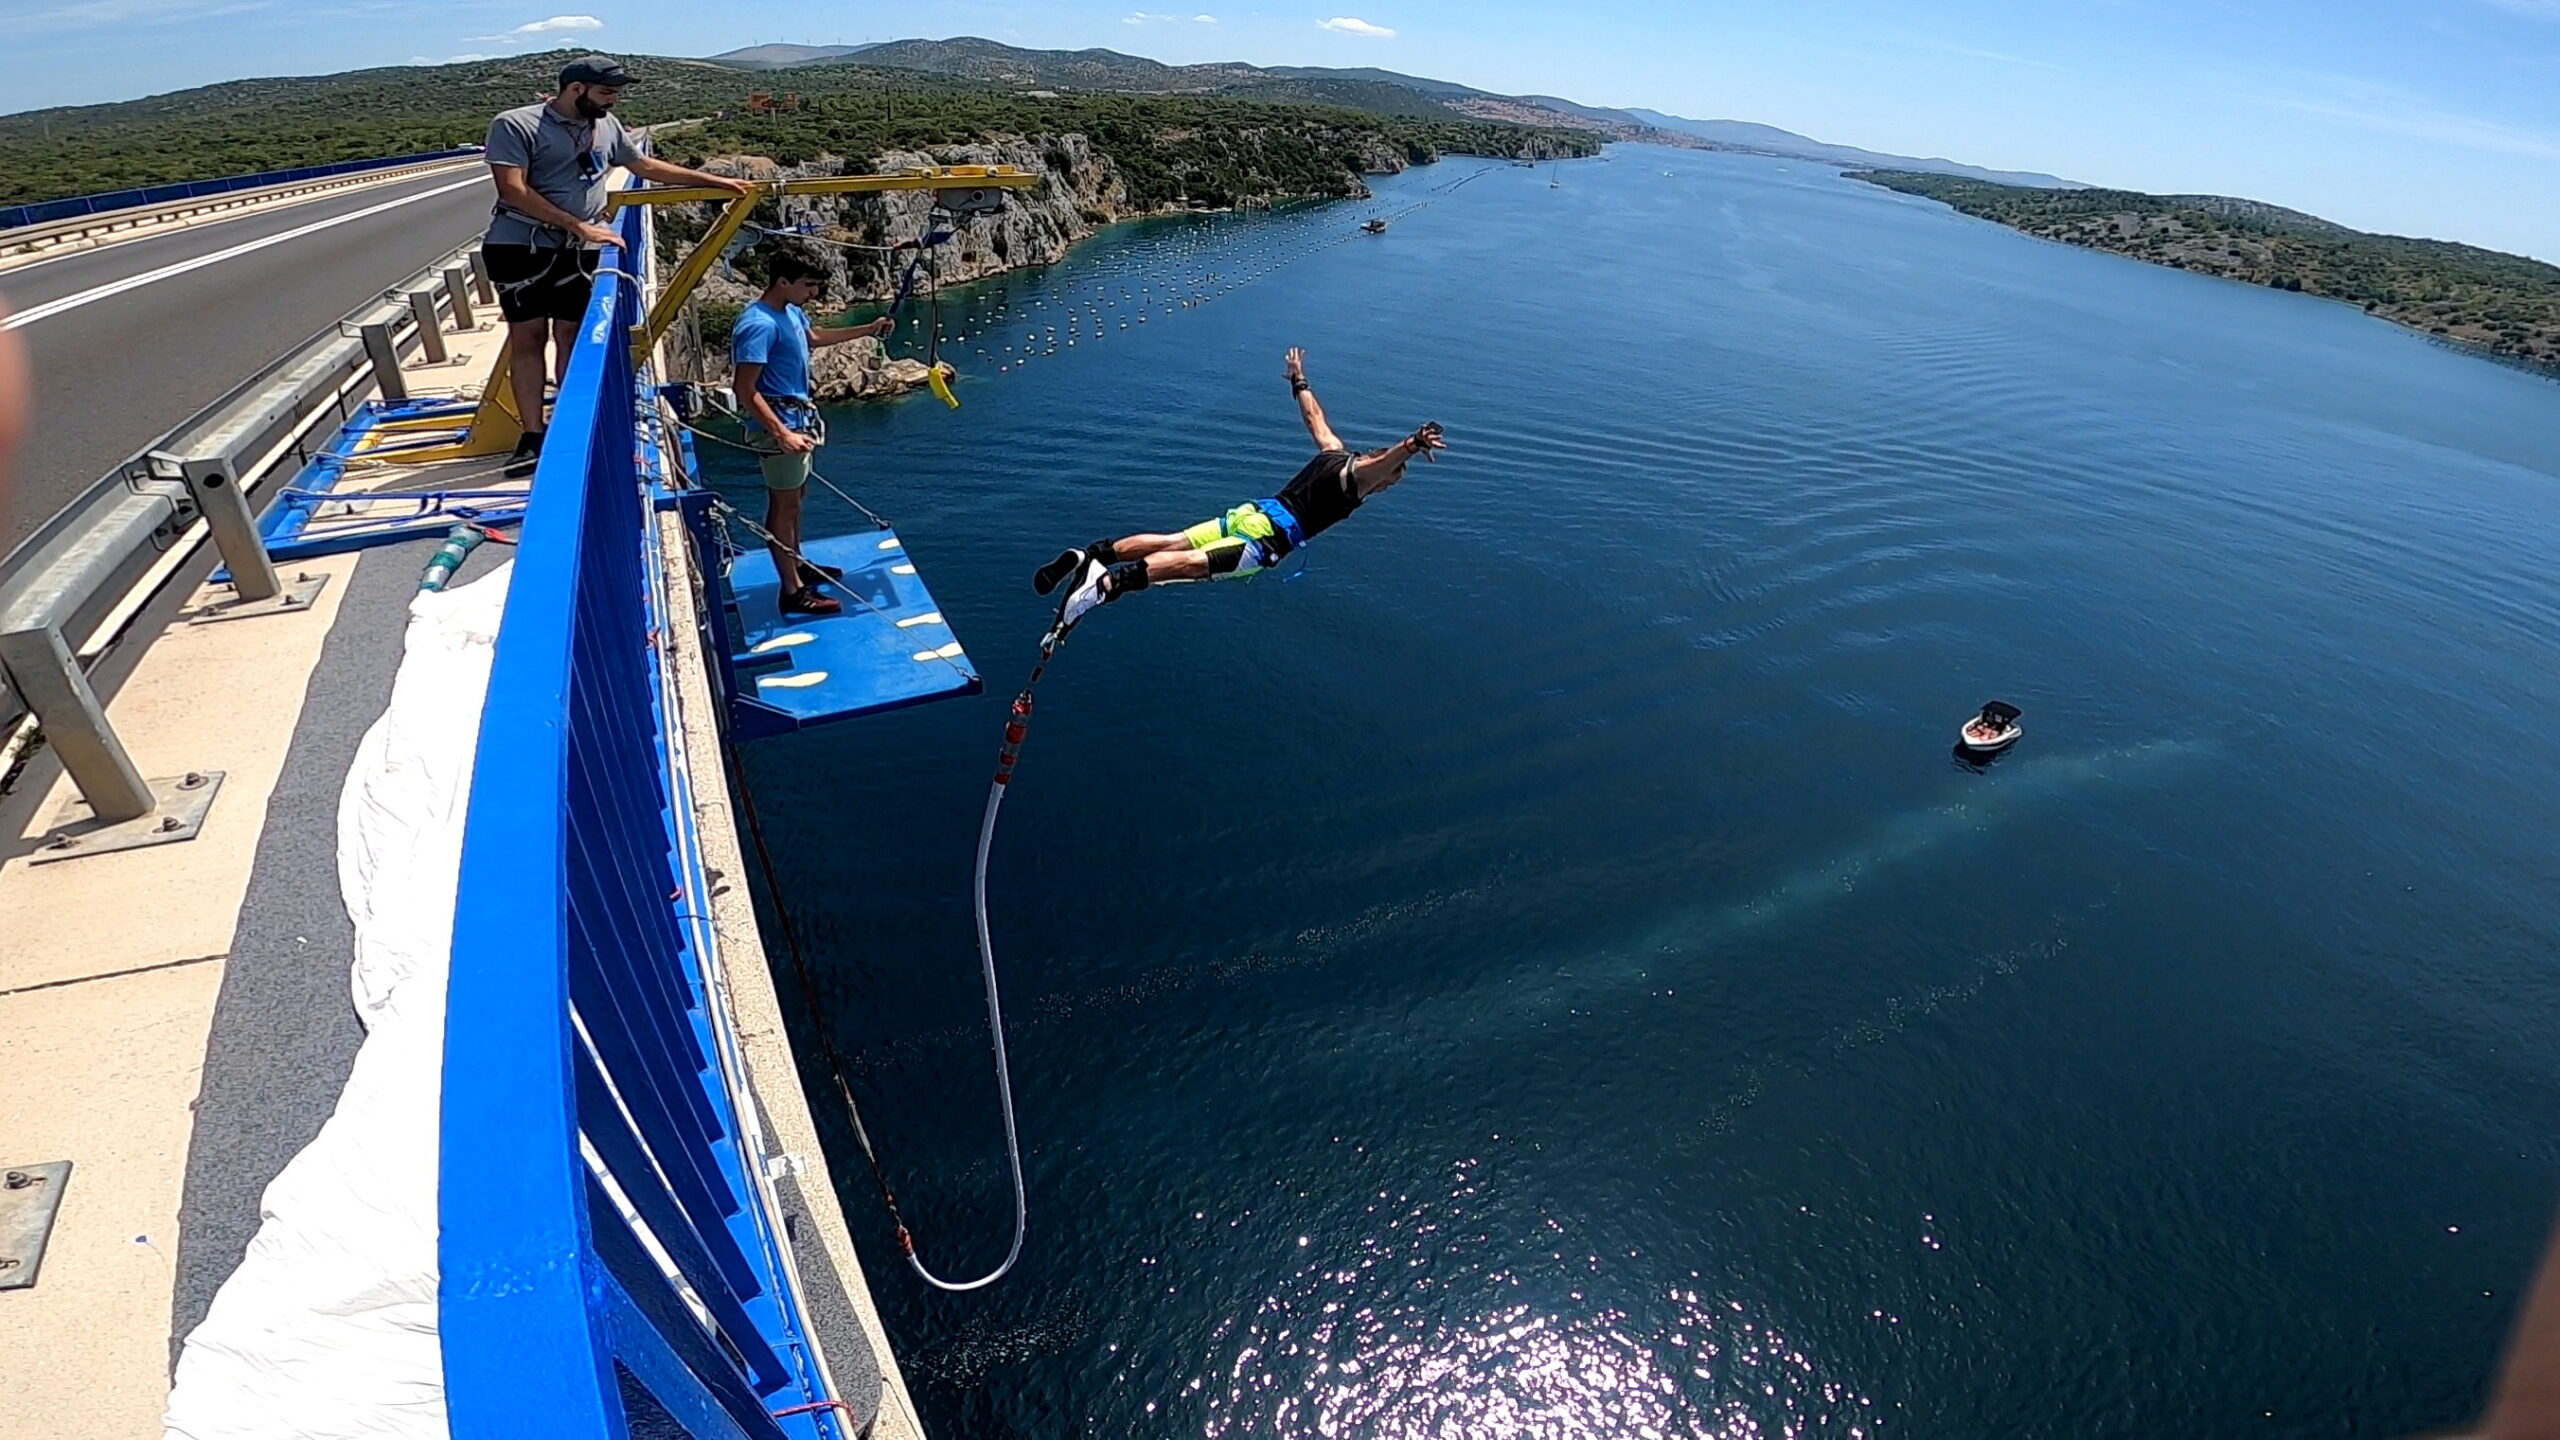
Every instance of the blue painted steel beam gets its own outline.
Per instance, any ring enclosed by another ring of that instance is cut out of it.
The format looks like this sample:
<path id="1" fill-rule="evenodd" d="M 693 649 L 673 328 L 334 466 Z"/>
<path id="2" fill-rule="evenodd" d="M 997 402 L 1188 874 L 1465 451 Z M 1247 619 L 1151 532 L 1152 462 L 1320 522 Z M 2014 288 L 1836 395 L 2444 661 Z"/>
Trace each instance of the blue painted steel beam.
<path id="1" fill-rule="evenodd" d="M 753 1397 L 721 1378 L 726 1364 L 661 1277 L 649 1272 L 650 1258 L 599 1193 L 594 1208 L 608 1219 L 598 1227 L 598 1250 L 592 1279 L 599 1310 L 615 1351 L 643 1388 L 696 1440 L 783 1440 L 780 1426 Z"/>
<path id="2" fill-rule="evenodd" d="M 461 865 L 449 984 L 441 1113 L 439 1326 L 450 1428 L 456 1437 L 619 1436 L 623 1420 L 607 1334 L 593 1314 L 586 1285 L 591 1245 L 569 1053 L 567 816 L 568 728 L 560 704 L 577 667 L 581 589 L 592 447 L 555 445 L 545 454 L 505 610 L 485 700 Z M 594 436 L 600 389 L 613 367 L 602 342 L 577 346 L 553 423 L 563 436 Z M 592 316 L 608 326 L 622 301 L 616 276 L 600 276 Z"/>
<path id="3" fill-rule="evenodd" d="M 618 1437 L 626 1432 L 619 1377 L 627 1373 L 694 1434 L 802 1440 L 842 1434 L 832 1415 L 769 1416 L 824 1393 L 777 1232 L 741 1134 L 693 932 L 678 923 L 685 898 L 703 887 L 669 747 L 658 634 L 670 623 L 653 594 L 651 503 L 634 462 L 636 376 L 626 339 L 637 303 L 623 280 L 601 276 L 554 417 L 498 642 L 469 811 L 448 1010 L 440 1209 L 447 1403 L 456 1440 L 541 1436 Z M 713 1319 L 706 1328 L 585 1166 L 580 1134 Z M 637 243 L 646 212 L 632 210 L 623 232 Z M 572 1008 L 593 1052 L 570 1031 Z"/>

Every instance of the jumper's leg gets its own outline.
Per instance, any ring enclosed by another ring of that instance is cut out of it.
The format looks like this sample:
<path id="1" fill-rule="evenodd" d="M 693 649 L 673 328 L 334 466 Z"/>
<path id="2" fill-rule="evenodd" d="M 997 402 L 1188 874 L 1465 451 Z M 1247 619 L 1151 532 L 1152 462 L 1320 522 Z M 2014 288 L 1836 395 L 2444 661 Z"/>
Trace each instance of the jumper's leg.
<path id="1" fill-rule="evenodd" d="M 1182 534 L 1139 534 L 1113 541 L 1111 547 L 1114 558 L 1121 560 L 1135 560 L 1170 551 L 1180 551 L 1189 548 L 1189 540 Z"/>

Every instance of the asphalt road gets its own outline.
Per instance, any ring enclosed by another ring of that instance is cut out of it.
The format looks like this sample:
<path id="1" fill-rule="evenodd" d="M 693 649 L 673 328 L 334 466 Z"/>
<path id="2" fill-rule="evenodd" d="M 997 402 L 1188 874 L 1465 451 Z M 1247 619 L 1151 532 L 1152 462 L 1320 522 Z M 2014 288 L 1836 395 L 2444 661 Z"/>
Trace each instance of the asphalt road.
<path id="1" fill-rule="evenodd" d="M 284 352 L 477 233 L 486 223 L 493 194 L 484 172 L 474 166 L 397 181 L 0 271 L 0 285 L 30 355 L 37 395 L 33 433 L 20 459 L 17 490 L 0 517 L 0 554 L 110 468 Z M 245 251 L 29 319 L 28 312 L 236 247 Z M 386 205 L 381 210 L 297 236 L 291 232 Z"/>

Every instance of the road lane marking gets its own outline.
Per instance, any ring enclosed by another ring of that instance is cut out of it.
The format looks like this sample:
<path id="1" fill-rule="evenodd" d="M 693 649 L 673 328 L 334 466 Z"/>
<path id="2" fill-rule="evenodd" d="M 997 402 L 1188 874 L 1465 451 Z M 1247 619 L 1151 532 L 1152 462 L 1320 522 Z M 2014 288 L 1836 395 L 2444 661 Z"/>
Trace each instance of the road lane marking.
<path id="1" fill-rule="evenodd" d="M 271 217 L 287 211 L 464 173 L 464 165 L 446 163 L 323 179 L 275 193 L 237 192 L 232 196 L 208 196 L 186 203 L 211 207 L 140 212 L 114 211 L 79 218 L 104 222 L 121 221 L 35 250 L 10 238 L 19 231 L 0 232 L 0 275 L 14 275 L 173 234 L 252 218 Z"/>
<path id="2" fill-rule="evenodd" d="M 483 177 L 475 177 L 377 204 L 187 260 L 174 263 L 38 305 L 0 319 L 0 330 L 13 330 L 97 301 L 221 262 L 452 191 L 487 183 Z"/>

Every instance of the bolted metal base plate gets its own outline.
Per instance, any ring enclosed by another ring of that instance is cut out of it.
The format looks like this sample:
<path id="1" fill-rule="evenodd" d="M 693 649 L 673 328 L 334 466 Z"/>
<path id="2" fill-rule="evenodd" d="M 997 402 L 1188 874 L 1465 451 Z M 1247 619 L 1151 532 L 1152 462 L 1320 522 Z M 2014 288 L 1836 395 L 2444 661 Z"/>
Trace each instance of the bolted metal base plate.
<path id="1" fill-rule="evenodd" d="M 12 1166 L 0 1173 L 0 1292 L 34 1287 L 64 1189 L 74 1164 L 70 1160 Z"/>
<path id="2" fill-rule="evenodd" d="M 57 813 L 49 829 L 51 837 L 27 857 L 31 866 L 193 839 L 200 830 L 226 772 L 191 772 L 183 777 L 146 780 L 155 801 L 153 812 L 133 820 L 110 825 L 98 823 L 86 801 L 73 799 Z"/>
<path id="3" fill-rule="evenodd" d="M 198 625 L 308 611 L 328 582 L 329 575 L 298 574 L 285 582 L 277 595 L 261 601 L 232 600 L 208 606 L 188 616 L 189 623 Z"/>

